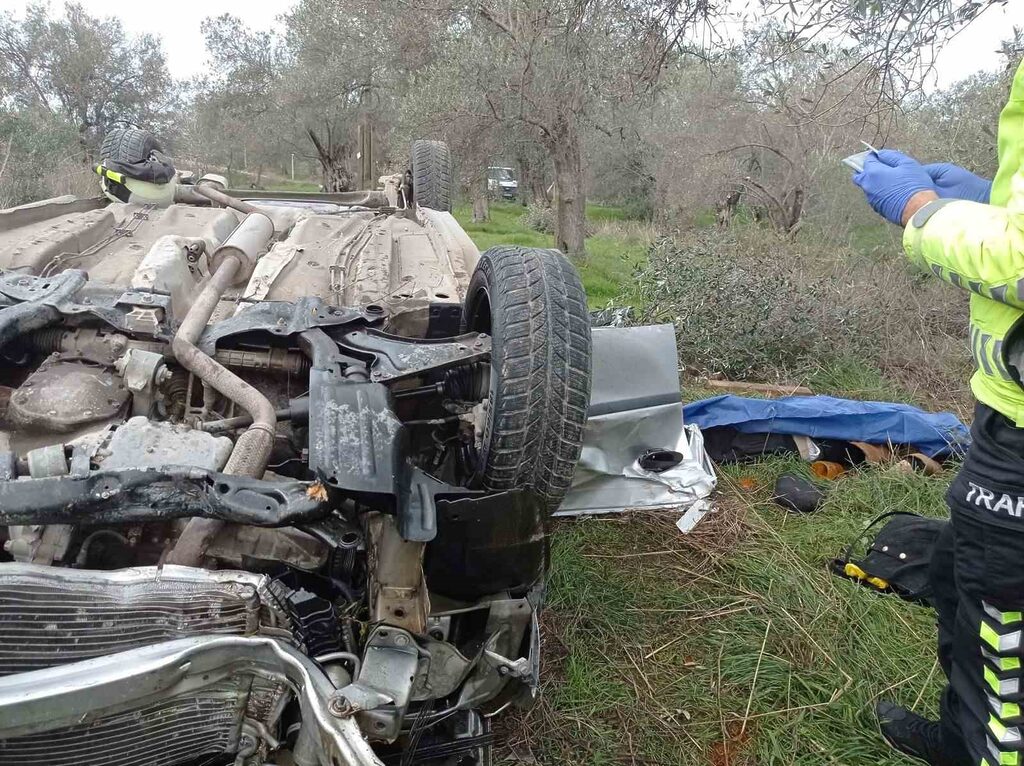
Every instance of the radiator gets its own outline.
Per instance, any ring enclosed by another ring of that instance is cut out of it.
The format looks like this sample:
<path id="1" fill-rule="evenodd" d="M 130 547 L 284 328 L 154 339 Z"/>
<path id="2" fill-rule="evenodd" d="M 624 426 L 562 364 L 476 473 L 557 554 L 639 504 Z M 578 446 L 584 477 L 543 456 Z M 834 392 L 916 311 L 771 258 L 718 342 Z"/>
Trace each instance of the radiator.
<path id="1" fill-rule="evenodd" d="M 260 596 L 267 578 L 243 572 L 214 572 L 186 567 L 144 567 L 108 572 L 66 569 L 9 563 L 0 565 L 0 676 L 84 660 L 137 647 L 190 636 L 216 634 L 253 635 L 260 626 Z"/>
<path id="2" fill-rule="evenodd" d="M 7 740 L 0 740 L 0 763 L 4 766 L 172 766 L 183 761 L 234 751 L 239 737 L 242 710 L 238 704 L 245 699 L 235 684 L 202 689 L 189 696 L 173 698 L 149 707 L 99 719 L 93 723 Z"/>
<path id="3" fill-rule="evenodd" d="M 221 634 L 247 636 L 257 633 L 267 616 L 277 625 L 276 612 L 261 603 L 267 578 L 243 572 L 214 572 L 186 567 L 138 568 L 109 572 L 63 569 L 10 563 L 0 564 L 0 677 L 69 664 L 182 638 Z M 229 677 L 185 694 L 110 714 L 97 709 L 86 721 L 43 733 L 0 739 L 0 766 L 174 766 L 237 751 L 244 718 L 271 725 L 270 712 L 278 713 L 285 686 L 240 672 Z"/>

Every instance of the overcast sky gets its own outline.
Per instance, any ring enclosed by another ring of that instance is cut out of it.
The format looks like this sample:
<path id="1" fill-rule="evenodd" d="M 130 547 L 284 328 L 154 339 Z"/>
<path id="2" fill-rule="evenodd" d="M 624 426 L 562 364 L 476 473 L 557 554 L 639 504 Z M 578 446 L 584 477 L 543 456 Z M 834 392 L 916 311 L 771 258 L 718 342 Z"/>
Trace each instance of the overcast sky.
<path id="1" fill-rule="evenodd" d="M 275 24 L 275 18 L 294 4 L 294 0 L 175 0 L 169 3 L 127 2 L 121 0 L 79 0 L 92 15 L 120 17 L 126 30 L 133 32 L 150 32 L 161 36 L 171 72 L 175 77 L 186 78 L 202 71 L 205 55 L 200 25 L 204 18 L 229 13 L 242 17 L 251 27 L 265 28 Z M 939 85 L 945 86 L 981 69 L 995 69 L 999 63 L 996 50 L 1015 24 L 1024 27 L 1024 2 L 1016 0 L 1007 7 L 990 10 L 943 49 L 937 63 Z M 21 13 L 26 5 L 25 0 L 0 0 L 0 9 Z M 51 7 L 57 12 L 62 6 L 61 2 L 50 2 Z"/>

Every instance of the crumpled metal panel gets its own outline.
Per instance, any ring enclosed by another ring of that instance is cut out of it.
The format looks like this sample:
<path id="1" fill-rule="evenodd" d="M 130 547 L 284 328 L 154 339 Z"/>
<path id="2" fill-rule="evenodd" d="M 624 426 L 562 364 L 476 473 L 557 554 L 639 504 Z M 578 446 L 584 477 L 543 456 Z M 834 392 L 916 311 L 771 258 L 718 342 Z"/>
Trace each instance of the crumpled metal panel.
<path id="1" fill-rule="evenodd" d="M 715 487 L 715 477 L 708 464 L 692 452 L 683 424 L 675 333 L 671 324 L 623 328 L 593 327 L 593 384 L 582 452 L 571 489 L 555 516 L 567 516 L 640 509 L 687 508 L 707 497 Z M 685 456 L 680 465 L 660 473 L 644 470 L 637 460 L 650 450 L 672 450 Z"/>
<path id="2" fill-rule="evenodd" d="M 166 642 L 59 667 L 18 674 L 0 678 L 0 754 L 8 743 L 35 735 L 62 732 L 86 722 L 104 720 L 130 711 L 143 710 L 180 695 L 200 696 L 229 678 L 252 679 L 257 676 L 278 678 L 289 687 L 299 703 L 301 724 L 297 737 L 309 762 L 329 766 L 382 766 L 351 717 L 337 717 L 328 711 L 337 690 L 319 666 L 299 651 L 277 639 L 259 636 L 213 636 L 207 635 Z M 152 759 L 135 761 L 102 760 L 103 766 L 131 766 L 154 763 Z M 59 753 L 63 748 L 63 742 L 50 740 Z M 142 755 L 151 756 L 149 743 L 144 744 Z M 182 762 L 194 760 L 186 750 Z M 82 759 L 76 763 L 95 763 Z"/>

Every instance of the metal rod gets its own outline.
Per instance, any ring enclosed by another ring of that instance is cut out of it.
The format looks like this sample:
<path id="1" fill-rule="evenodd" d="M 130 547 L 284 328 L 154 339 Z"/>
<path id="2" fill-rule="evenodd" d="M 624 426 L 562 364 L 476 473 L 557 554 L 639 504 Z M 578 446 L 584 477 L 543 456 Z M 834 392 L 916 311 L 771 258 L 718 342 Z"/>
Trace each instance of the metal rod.
<path id="1" fill-rule="evenodd" d="M 245 427 L 252 423 L 252 417 L 247 414 L 230 418 L 208 421 L 200 425 L 201 430 L 211 433 L 219 433 Z M 308 399 L 293 400 L 291 406 L 277 410 L 275 414 L 279 421 L 308 418 Z"/>
<path id="2" fill-rule="evenodd" d="M 209 183 L 203 183 L 201 182 L 193 187 L 194 191 L 198 194 L 220 205 L 232 208 L 240 212 L 248 214 L 259 212 L 257 207 L 249 203 L 226 194 Z"/>

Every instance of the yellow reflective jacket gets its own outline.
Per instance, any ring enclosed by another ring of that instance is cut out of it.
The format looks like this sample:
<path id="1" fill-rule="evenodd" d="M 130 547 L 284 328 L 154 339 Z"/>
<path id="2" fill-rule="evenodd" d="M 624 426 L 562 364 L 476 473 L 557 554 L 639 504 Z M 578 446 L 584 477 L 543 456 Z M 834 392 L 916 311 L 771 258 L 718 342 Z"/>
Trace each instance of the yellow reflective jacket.
<path id="1" fill-rule="evenodd" d="M 928 204 L 914 215 L 904 234 L 904 247 L 911 260 L 956 286 L 970 291 L 970 342 L 977 369 L 971 381 L 972 390 L 977 399 L 1024 427 L 1024 389 L 1011 375 L 1003 359 L 1003 344 L 1008 332 L 1024 315 L 1024 66 L 1023 62 L 1015 76 L 1009 100 L 1000 117 L 998 140 L 999 166 L 988 205 L 958 200 L 939 200 Z"/>

